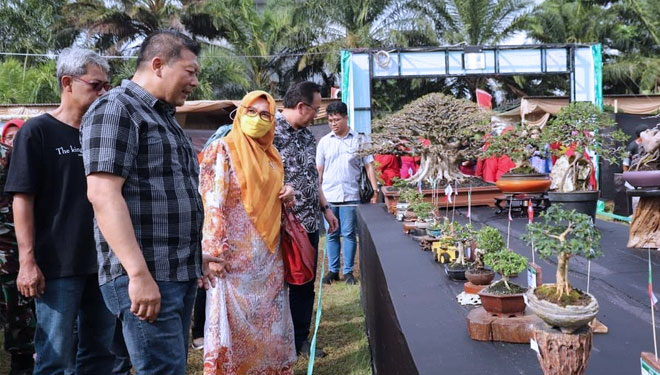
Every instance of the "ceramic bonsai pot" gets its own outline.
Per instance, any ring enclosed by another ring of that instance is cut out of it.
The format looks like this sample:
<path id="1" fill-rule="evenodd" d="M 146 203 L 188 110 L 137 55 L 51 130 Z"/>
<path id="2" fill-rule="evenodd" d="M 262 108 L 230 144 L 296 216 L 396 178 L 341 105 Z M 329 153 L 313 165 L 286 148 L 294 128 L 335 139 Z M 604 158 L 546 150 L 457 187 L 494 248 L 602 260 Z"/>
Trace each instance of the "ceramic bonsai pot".
<path id="1" fill-rule="evenodd" d="M 591 297 L 590 303 L 585 306 L 568 305 L 564 307 L 555 304 L 538 298 L 534 292 L 535 288 L 527 291 L 526 295 L 527 305 L 538 317 L 548 324 L 554 327 L 558 327 L 563 333 L 571 333 L 584 326 L 594 319 L 598 313 L 599 307 L 597 300 L 591 293 L 582 292 Z"/>
<path id="2" fill-rule="evenodd" d="M 451 266 L 451 264 L 444 264 L 444 268 L 445 272 L 449 279 L 456 280 L 466 280 L 466 276 L 465 275 L 467 267 L 466 266 L 453 268 L 449 266 Z"/>
<path id="3" fill-rule="evenodd" d="M 490 293 L 488 288 L 484 288 L 477 294 L 481 297 L 482 306 L 486 311 L 492 315 L 503 317 L 509 317 L 520 316 L 524 313 L 525 305 L 523 293 L 509 294 L 500 294 Z"/>
<path id="4" fill-rule="evenodd" d="M 465 276 L 472 284 L 479 285 L 488 285 L 493 279 L 495 275 L 494 271 L 483 269 L 477 270 L 469 269 L 465 271 Z"/>
<path id="5" fill-rule="evenodd" d="M 548 174 L 505 174 L 496 182 L 496 186 L 504 193 L 539 193 L 547 191 L 553 181 Z"/>
<path id="6" fill-rule="evenodd" d="M 653 188 L 660 187 L 660 170 L 652 170 L 648 171 L 629 171 L 623 172 L 623 176 L 624 180 L 633 186 L 637 188 Z"/>
<path id="7" fill-rule="evenodd" d="M 595 222 L 595 219 L 597 204 L 600 193 L 600 191 L 577 191 L 575 192 L 562 193 L 558 192 L 548 192 L 548 196 L 552 204 L 561 204 L 564 209 L 569 210 L 574 209 L 578 212 L 591 216 Z"/>

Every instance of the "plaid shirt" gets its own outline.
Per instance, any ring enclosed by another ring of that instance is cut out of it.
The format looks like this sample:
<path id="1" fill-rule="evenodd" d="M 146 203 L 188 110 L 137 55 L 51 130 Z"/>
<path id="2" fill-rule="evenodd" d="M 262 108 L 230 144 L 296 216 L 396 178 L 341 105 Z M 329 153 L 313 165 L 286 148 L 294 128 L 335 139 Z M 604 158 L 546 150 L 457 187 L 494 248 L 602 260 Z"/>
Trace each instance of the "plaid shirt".
<path id="1" fill-rule="evenodd" d="M 124 80 L 122 84 L 94 102 L 83 118 L 81 126 L 81 142 L 86 175 L 97 172 L 111 173 L 125 178 L 122 193 L 127 204 L 137 240 L 149 269 L 156 281 L 188 281 L 201 276 L 201 230 L 203 215 L 201 199 L 198 194 L 198 181 L 199 169 L 192 145 L 175 119 L 173 107 L 157 99 L 133 81 Z M 97 245 L 100 285 L 126 273 L 118 259 L 109 247 L 95 222 L 95 237 Z"/>
<path id="2" fill-rule="evenodd" d="M 296 217 L 308 232 L 312 233 L 319 229 L 319 218 L 320 206 L 318 170 L 316 168 L 316 142 L 313 135 L 309 129 L 303 128 L 297 130 L 292 127 L 281 113 L 276 112 L 276 121 L 274 145 L 281 155 L 284 168 L 284 182 L 293 186 L 295 193 L 295 205 L 293 209 Z"/>

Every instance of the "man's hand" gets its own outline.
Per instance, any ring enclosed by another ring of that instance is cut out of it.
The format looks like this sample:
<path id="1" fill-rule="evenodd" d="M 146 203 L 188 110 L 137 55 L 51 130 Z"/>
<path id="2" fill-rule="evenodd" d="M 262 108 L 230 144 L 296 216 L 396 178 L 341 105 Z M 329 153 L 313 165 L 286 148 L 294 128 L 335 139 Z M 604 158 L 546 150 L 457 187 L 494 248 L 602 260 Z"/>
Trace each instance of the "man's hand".
<path id="1" fill-rule="evenodd" d="M 208 254 L 202 254 L 202 271 L 203 275 L 198 281 L 198 287 L 203 287 L 207 290 L 212 287 L 215 287 L 215 277 L 223 278 L 228 270 L 227 265 L 223 257 L 214 257 Z"/>
<path id="2" fill-rule="evenodd" d="M 129 275 L 128 293 L 131 304 L 130 311 L 141 320 L 146 320 L 151 323 L 155 321 L 160 311 L 161 303 L 161 297 L 158 286 L 149 272 L 147 273 L 131 277 Z"/>
<path id="3" fill-rule="evenodd" d="M 375 188 L 374 191 L 374 193 L 370 201 L 371 204 L 374 204 L 378 203 L 378 199 L 379 193 L 377 188 Z"/>
<path id="4" fill-rule="evenodd" d="M 334 232 L 339 229 L 338 228 L 338 221 L 333 212 L 331 209 L 326 209 L 324 212 L 324 216 L 326 220 L 329 225 L 328 231 L 329 233 Z"/>
<path id="5" fill-rule="evenodd" d="M 293 186 L 287 184 L 285 185 L 284 185 L 279 193 L 278 198 L 288 207 L 289 207 L 293 206 L 295 202 L 294 198 L 295 198 Z"/>
<path id="6" fill-rule="evenodd" d="M 32 297 L 41 297 L 45 291 L 45 279 L 38 265 L 34 262 L 30 262 L 26 263 L 21 263 L 17 279 L 17 289 L 22 295 L 29 298 Z"/>

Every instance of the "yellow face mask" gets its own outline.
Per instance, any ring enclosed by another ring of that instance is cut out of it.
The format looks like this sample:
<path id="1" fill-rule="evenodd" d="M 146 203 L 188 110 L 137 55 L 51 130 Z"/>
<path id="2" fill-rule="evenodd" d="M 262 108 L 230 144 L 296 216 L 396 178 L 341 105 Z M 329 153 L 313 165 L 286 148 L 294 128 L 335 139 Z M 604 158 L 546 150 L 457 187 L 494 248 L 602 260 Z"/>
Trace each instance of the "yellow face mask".
<path id="1" fill-rule="evenodd" d="M 270 129 L 272 127 L 272 123 L 264 120 L 258 116 L 254 116 L 242 115 L 240 125 L 243 133 L 252 138 L 259 138 L 266 134 Z"/>

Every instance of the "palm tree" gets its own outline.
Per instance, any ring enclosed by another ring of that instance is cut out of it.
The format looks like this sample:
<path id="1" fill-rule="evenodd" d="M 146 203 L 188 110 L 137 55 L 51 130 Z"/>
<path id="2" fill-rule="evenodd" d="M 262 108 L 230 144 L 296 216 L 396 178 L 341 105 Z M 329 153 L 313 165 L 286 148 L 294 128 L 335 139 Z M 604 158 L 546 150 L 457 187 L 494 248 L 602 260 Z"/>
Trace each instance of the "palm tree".
<path id="1" fill-rule="evenodd" d="M 215 51 L 234 62 L 243 64 L 249 82 L 236 82 L 242 89 L 263 89 L 271 92 L 276 91 L 281 71 L 278 61 L 277 55 L 283 52 L 283 41 L 289 33 L 290 25 L 290 14 L 284 10 L 267 7 L 262 11 L 257 10 L 254 0 L 208 0 L 208 1 L 191 5 L 186 11 L 182 18 L 182 22 L 193 35 L 209 39 L 219 46 Z"/>
<path id="2" fill-rule="evenodd" d="M 100 0 L 81 0 L 70 3 L 65 10 L 69 16 L 69 21 L 78 27 L 85 30 L 89 39 L 93 41 L 95 47 L 110 54 L 119 54 L 130 53 L 136 46 L 135 42 L 156 30 L 170 27 L 181 28 L 179 18 L 182 8 L 173 0 L 116 0 L 112 1 Z"/>
<path id="3" fill-rule="evenodd" d="M 526 14 L 530 11 L 531 0 L 415 0 L 410 6 L 416 13 L 429 20 L 432 24 L 438 40 L 447 45 L 497 45 L 523 28 Z M 483 77 L 472 77 L 447 80 L 454 94 L 458 96 L 470 97 L 475 100 L 475 90 L 487 86 L 497 86 L 496 82 Z M 515 87 L 509 81 L 504 87 Z"/>

